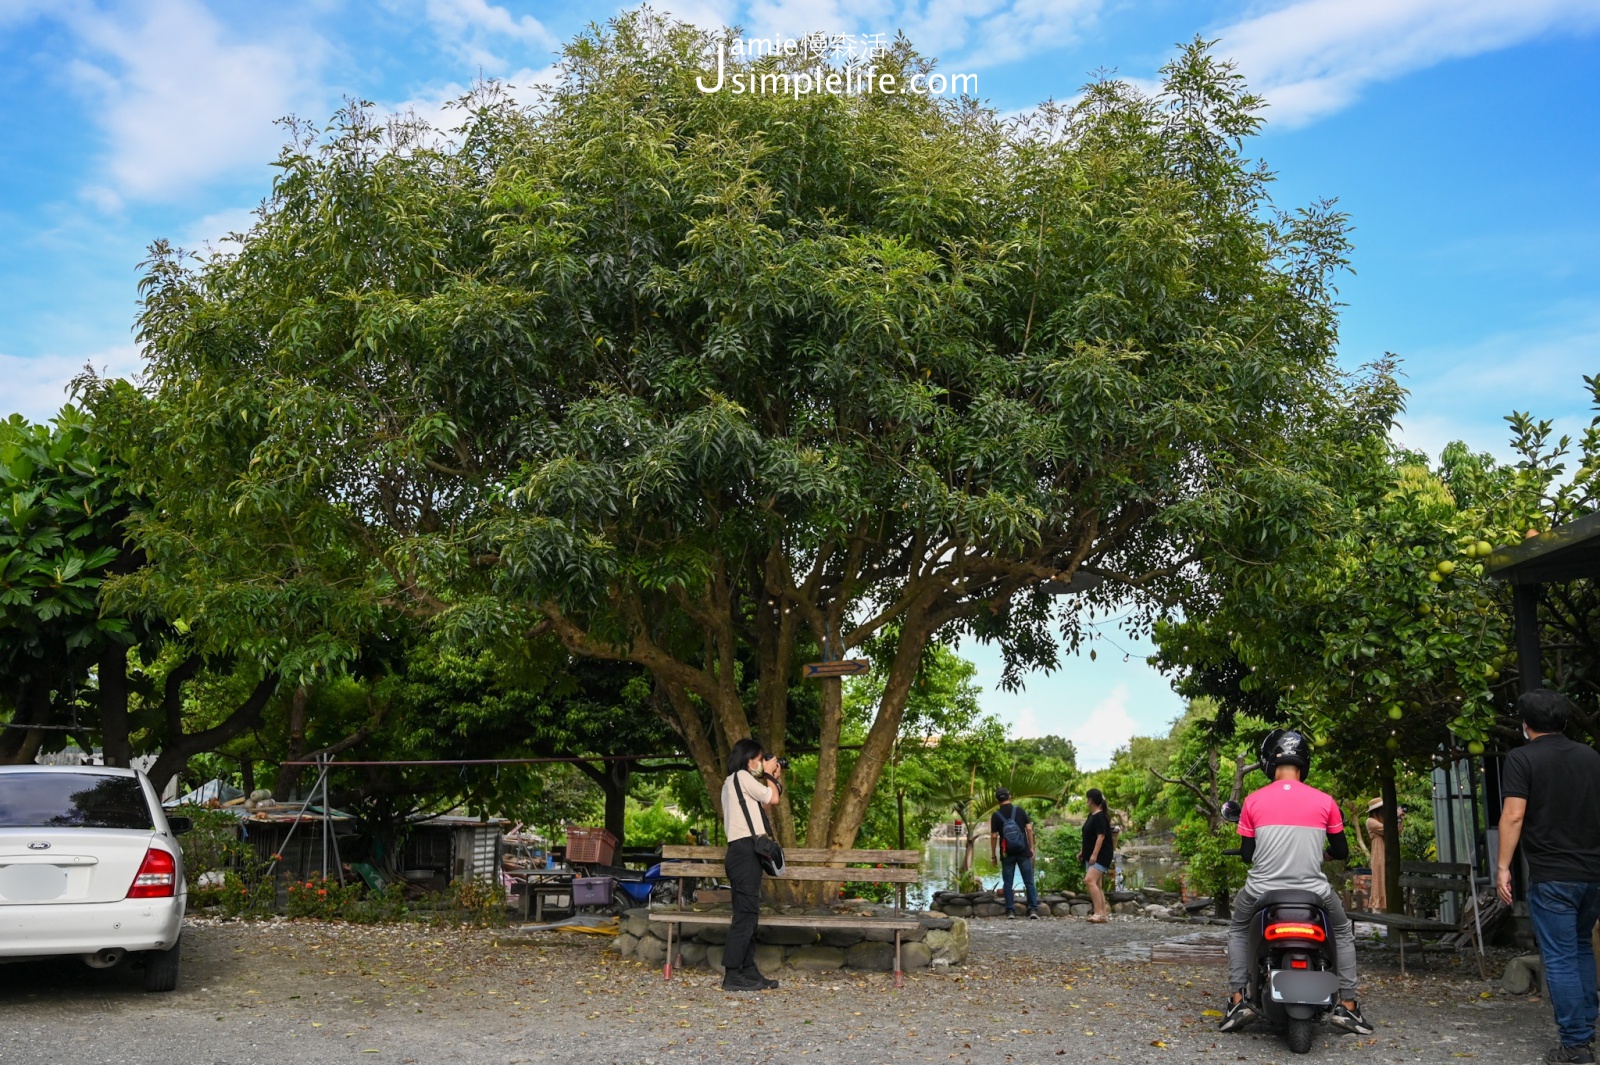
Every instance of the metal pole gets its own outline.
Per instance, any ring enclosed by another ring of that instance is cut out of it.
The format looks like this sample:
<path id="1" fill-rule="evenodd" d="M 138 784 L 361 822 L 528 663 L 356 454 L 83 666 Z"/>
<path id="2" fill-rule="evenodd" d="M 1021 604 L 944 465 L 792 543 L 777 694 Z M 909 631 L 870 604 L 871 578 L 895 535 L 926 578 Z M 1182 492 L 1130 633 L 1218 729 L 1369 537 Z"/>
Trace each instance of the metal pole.
<path id="1" fill-rule="evenodd" d="M 288 845 L 305 814 L 318 787 L 322 781 L 321 776 L 308 792 L 296 817 L 279 850 L 279 856 L 286 850 Z M 266 875 L 271 876 L 278 862 L 277 858 L 267 867 Z M 327 771 L 325 766 L 321 772 L 325 775 Z"/>
<path id="2" fill-rule="evenodd" d="M 323 809 L 325 837 L 331 839 L 332 852 L 336 874 L 342 888 L 345 884 L 342 872 L 342 860 L 336 834 L 331 827 L 329 785 L 327 767 L 328 756 L 324 756 L 323 789 Z"/>
<path id="3" fill-rule="evenodd" d="M 319 778 L 322 786 L 321 812 L 322 816 L 322 849 L 321 874 L 323 880 L 327 880 L 329 849 L 329 823 L 327 803 L 327 772 L 325 764 Z"/>

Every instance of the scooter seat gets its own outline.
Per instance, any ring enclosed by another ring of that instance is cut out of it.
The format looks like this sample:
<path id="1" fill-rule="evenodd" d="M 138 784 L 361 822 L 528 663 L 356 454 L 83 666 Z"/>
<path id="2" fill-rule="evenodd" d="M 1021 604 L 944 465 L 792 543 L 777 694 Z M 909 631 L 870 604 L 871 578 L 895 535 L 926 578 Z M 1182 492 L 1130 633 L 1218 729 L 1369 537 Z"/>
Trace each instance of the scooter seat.
<path id="1" fill-rule="evenodd" d="M 1323 896 L 1316 892 L 1294 889 L 1279 889 L 1266 892 L 1256 904 L 1253 910 L 1258 911 L 1268 906 L 1281 905 L 1293 905 L 1323 907 Z"/>

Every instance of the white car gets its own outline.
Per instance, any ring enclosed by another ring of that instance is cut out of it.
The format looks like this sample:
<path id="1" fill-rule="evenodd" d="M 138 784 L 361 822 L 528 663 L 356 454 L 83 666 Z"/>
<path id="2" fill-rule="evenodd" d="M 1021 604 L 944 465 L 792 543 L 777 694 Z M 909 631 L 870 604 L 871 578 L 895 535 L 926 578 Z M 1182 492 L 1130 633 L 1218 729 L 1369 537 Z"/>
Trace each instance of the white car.
<path id="1" fill-rule="evenodd" d="M 131 956 L 143 959 L 145 989 L 170 992 L 178 984 L 179 940 L 186 903 L 182 858 L 176 835 L 190 828 L 189 818 L 166 817 L 154 788 L 143 773 L 128 769 L 88 766 L 0 766 L 0 962 L 75 954 L 93 968 L 112 968 Z"/>

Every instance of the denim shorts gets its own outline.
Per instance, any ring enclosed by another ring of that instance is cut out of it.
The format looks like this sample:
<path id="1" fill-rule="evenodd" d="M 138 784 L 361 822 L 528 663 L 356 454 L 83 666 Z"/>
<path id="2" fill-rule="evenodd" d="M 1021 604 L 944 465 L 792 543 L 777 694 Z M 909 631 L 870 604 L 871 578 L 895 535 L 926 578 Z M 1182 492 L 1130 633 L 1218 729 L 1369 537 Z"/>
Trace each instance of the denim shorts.
<path id="1" fill-rule="evenodd" d="M 1090 869 L 1098 871 L 1104 874 L 1110 871 L 1107 866 L 1097 863 L 1092 863 L 1089 867 Z"/>

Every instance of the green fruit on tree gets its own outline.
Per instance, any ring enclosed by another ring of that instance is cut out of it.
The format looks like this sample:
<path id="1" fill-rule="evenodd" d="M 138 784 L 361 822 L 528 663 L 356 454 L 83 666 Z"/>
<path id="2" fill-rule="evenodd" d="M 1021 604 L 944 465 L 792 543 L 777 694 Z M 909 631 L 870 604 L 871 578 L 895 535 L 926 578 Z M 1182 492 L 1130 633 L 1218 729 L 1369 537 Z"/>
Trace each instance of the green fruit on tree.
<path id="1" fill-rule="evenodd" d="M 1437 571 L 1443 575 L 1448 576 L 1455 570 L 1455 562 L 1448 560 L 1442 560 L 1436 567 Z"/>
<path id="2" fill-rule="evenodd" d="M 1433 571 L 1428 574 L 1428 579 L 1435 584 L 1442 582 L 1443 576 L 1437 571 Z"/>
<path id="3" fill-rule="evenodd" d="M 1329 741 L 1328 737 L 1324 736 L 1319 736 L 1315 738 L 1314 743 L 1315 747 L 1320 748 L 1324 748 L 1328 745 Z"/>
<path id="4" fill-rule="evenodd" d="M 1424 602 L 1419 606 L 1418 610 L 1421 615 L 1426 616 L 1432 613 L 1434 608 L 1433 608 L 1432 604 Z"/>
<path id="5" fill-rule="evenodd" d="M 1403 709 L 1398 703 L 1389 707 L 1388 712 L 1388 717 L 1392 720 L 1401 720 L 1403 716 Z"/>
<path id="6" fill-rule="evenodd" d="M 1467 744 L 1467 749 L 1468 753 L 1475 756 L 1484 754 L 1485 746 L 1481 741 L 1474 740 Z"/>
<path id="7" fill-rule="evenodd" d="M 1489 542 L 1480 540 L 1475 546 L 1475 552 L 1478 557 L 1486 557 L 1492 554 L 1493 548 Z"/>
<path id="8" fill-rule="evenodd" d="M 1393 735 L 1386 740 L 1385 747 L 1391 751 L 1397 751 L 1400 747 L 1400 742 L 1398 738 Z"/>

